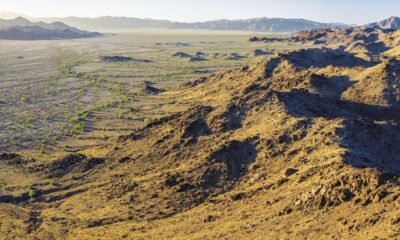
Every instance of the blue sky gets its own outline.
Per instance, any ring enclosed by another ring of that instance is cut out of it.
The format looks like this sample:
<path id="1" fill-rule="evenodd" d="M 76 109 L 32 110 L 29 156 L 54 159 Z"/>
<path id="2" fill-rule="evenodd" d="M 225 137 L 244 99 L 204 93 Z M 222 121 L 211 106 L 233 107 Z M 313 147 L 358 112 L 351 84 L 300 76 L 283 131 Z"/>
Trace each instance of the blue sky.
<path id="1" fill-rule="evenodd" d="M 359 24 L 371 22 L 394 16 L 400 15 L 400 1 L 395 0 L 286 0 L 0 0 L 0 11 L 11 11 L 33 16 L 43 17 L 56 16 L 79 16 L 92 17 L 108 15 L 119 16 L 128 16 L 133 17 L 167 19 L 179 21 L 198 21 L 220 19 L 224 18 L 229 19 L 235 19 L 261 17 L 304 18 L 317 21 L 326 22 L 339 22 Z"/>

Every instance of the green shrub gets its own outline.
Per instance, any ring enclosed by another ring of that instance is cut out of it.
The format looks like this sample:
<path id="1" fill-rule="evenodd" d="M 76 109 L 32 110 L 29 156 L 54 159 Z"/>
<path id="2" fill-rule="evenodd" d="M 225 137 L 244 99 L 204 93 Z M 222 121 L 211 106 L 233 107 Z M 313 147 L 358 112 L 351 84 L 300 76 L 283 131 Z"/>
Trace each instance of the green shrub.
<path id="1" fill-rule="evenodd" d="M 49 179 L 49 183 L 51 186 L 55 186 L 55 179 Z"/>
<path id="2" fill-rule="evenodd" d="M 30 199 L 34 198 L 38 195 L 36 191 L 33 189 L 29 189 L 28 194 L 28 195 Z"/>

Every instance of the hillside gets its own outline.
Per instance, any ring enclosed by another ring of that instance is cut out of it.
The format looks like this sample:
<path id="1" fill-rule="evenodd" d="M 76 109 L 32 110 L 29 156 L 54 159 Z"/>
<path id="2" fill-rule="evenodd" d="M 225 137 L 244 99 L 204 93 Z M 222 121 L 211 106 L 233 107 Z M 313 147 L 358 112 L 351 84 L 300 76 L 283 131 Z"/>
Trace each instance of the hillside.
<path id="1" fill-rule="evenodd" d="M 398 46 L 400 42 L 400 31 L 393 29 L 384 29 L 377 27 L 351 27 L 353 28 L 341 29 L 319 29 L 299 32 L 293 36 L 286 39 L 281 39 L 277 41 L 302 42 L 300 43 L 310 42 L 320 46 L 322 44 L 336 49 L 340 49 L 356 54 L 357 56 L 366 60 L 370 60 L 379 61 L 379 59 L 394 57 L 399 57 L 400 52 Z M 256 38 L 252 41 L 268 41 L 268 39 Z"/>
<path id="2" fill-rule="evenodd" d="M 400 18 L 398 17 L 394 17 L 394 16 L 387 19 L 377 22 L 366 25 L 366 27 L 378 27 L 384 29 L 400 29 Z"/>
<path id="3" fill-rule="evenodd" d="M 13 176 L 37 182 L 26 190 L 21 183 L 15 183 L 15 178 L 4 179 L 15 185 L 0 192 L 1 234 L 13 239 L 94 239 L 363 239 L 400 239 L 400 166 L 399 159 L 400 61 L 390 56 L 377 62 L 361 58 L 343 49 L 316 48 L 275 54 L 257 64 L 217 74 L 185 85 L 178 89 L 164 93 L 171 96 L 179 96 L 178 101 L 191 102 L 193 106 L 187 110 L 152 122 L 145 127 L 120 138 L 101 151 L 107 154 L 99 158 L 76 154 L 52 161 L 25 158 L 15 154 L 0 154 L 2 169 Z M 396 33 L 390 32 L 385 36 L 389 38 Z"/>
<path id="4" fill-rule="evenodd" d="M 11 20 L 6 20 L 0 19 L 0 39 L 17 40 L 43 40 L 66 39 L 83 38 L 100 36 L 100 33 L 91 32 L 80 30 L 76 28 L 71 27 L 61 22 L 54 22 L 49 24 L 42 22 L 31 22 L 23 17 L 19 17 Z"/>

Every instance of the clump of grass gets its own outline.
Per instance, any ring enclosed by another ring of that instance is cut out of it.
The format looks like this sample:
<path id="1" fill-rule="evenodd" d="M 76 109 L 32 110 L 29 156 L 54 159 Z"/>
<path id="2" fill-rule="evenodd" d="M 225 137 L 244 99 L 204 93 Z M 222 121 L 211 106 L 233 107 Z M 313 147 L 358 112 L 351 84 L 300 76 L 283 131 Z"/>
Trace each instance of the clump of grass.
<path id="1" fill-rule="evenodd" d="M 84 111 L 80 113 L 77 116 L 70 118 L 69 122 L 75 124 L 83 122 L 87 120 L 90 114 L 90 112 L 88 111 Z"/>
<path id="2" fill-rule="evenodd" d="M 85 123 L 81 122 L 74 124 L 72 128 L 72 131 L 75 132 L 79 131 L 83 131 L 85 127 Z"/>
<path id="3" fill-rule="evenodd" d="M 69 119 L 69 121 L 72 125 L 72 127 L 69 133 L 69 135 L 75 135 L 76 133 L 84 131 L 86 126 L 86 122 L 88 119 L 90 115 L 90 111 L 83 111 L 76 116 Z"/>
<path id="4" fill-rule="evenodd" d="M 5 183 L 0 184 L 2 185 L 2 189 L 5 191 L 9 191 L 12 189 Z"/>
<path id="5" fill-rule="evenodd" d="M 32 199 L 38 196 L 38 192 L 32 187 L 35 185 L 31 184 L 28 186 L 28 196 L 31 200 Z"/>
<path id="6" fill-rule="evenodd" d="M 55 184 L 55 179 L 49 179 L 49 183 L 51 186 L 55 186 L 56 182 Z"/>
<path id="7" fill-rule="evenodd" d="M 23 197 L 23 194 L 21 193 L 17 193 L 13 194 L 13 196 L 14 199 L 19 199 Z"/>
<path id="8" fill-rule="evenodd" d="M 29 117 L 26 119 L 25 120 L 21 125 L 24 127 L 27 127 L 32 124 L 33 120 L 33 118 L 31 117 Z"/>
<path id="9" fill-rule="evenodd" d="M 117 112 L 116 115 L 117 118 L 120 119 L 124 119 L 124 113 L 122 112 Z"/>
<path id="10" fill-rule="evenodd" d="M 32 199 L 36 197 L 37 197 L 38 194 L 37 191 L 33 190 L 35 189 L 31 189 L 28 191 L 28 195 L 30 199 Z"/>
<path id="11" fill-rule="evenodd" d="M 130 109 L 131 114 L 132 113 L 139 113 L 140 111 L 140 109 L 132 107 Z"/>
<path id="12" fill-rule="evenodd" d="M 46 145 L 45 144 L 41 144 L 39 151 L 39 155 L 40 153 L 41 155 L 45 153 L 45 149 Z"/>
<path id="13" fill-rule="evenodd" d="M 23 96 L 22 95 L 19 99 L 20 103 L 29 103 L 29 101 L 27 97 Z"/>

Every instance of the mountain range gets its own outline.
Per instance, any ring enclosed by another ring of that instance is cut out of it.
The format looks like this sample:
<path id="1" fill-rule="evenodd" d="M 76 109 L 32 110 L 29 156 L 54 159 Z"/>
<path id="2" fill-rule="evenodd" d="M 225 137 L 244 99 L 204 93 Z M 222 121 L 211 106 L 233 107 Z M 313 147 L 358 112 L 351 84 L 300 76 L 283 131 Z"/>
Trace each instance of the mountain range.
<path id="1" fill-rule="evenodd" d="M 27 16 L 23 16 L 32 21 L 55 22 L 62 22 L 71 26 L 92 31 L 114 29 L 148 28 L 190 29 L 228 30 L 250 31 L 259 32 L 266 32 L 289 33 L 318 28 L 339 27 L 344 27 L 348 25 L 338 23 L 323 23 L 302 19 L 268 18 L 258 18 L 239 20 L 220 20 L 190 23 L 169 21 L 170 20 L 145 19 L 130 17 L 123 17 L 105 16 L 93 18 L 76 17 L 54 18 L 36 18 Z M 14 18 L 22 15 L 21 14 L 6 12 L 0 12 L 0 18 Z"/>
<path id="2" fill-rule="evenodd" d="M 16 18 L 11 20 L 6 20 L 0 19 L 0 39 L 19 40 L 42 40 L 65 39 L 84 38 L 89 37 L 93 37 L 100 36 L 99 33 L 80 30 L 76 28 L 67 25 L 61 22 L 46 23 L 44 22 L 32 22 L 26 19 L 21 17 Z"/>
<path id="3" fill-rule="evenodd" d="M 94 18 L 78 17 L 65 17 L 63 18 L 49 17 L 44 18 L 32 17 L 22 14 L 4 11 L 0 13 L 0 18 L 5 19 L 12 19 L 22 17 L 31 21 L 50 23 L 55 22 L 61 22 L 77 28 L 95 31 L 100 30 L 123 29 L 146 28 L 158 28 L 181 29 L 198 29 L 221 30 L 235 30 L 242 31 L 265 32 L 290 33 L 303 31 L 306 30 L 336 27 L 342 28 L 346 27 L 355 26 L 341 23 L 324 23 L 302 19 L 268 18 L 257 18 L 237 20 L 228 20 L 226 19 L 210 21 L 189 23 L 187 22 L 176 22 L 168 20 L 164 20 L 145 18 L 107 16 L 103 16 Z M 400 29 L 400 18 L 394 16 L 381 21 L 365 24 L 364 27 L 378 27 L 384 29 Z"/>

